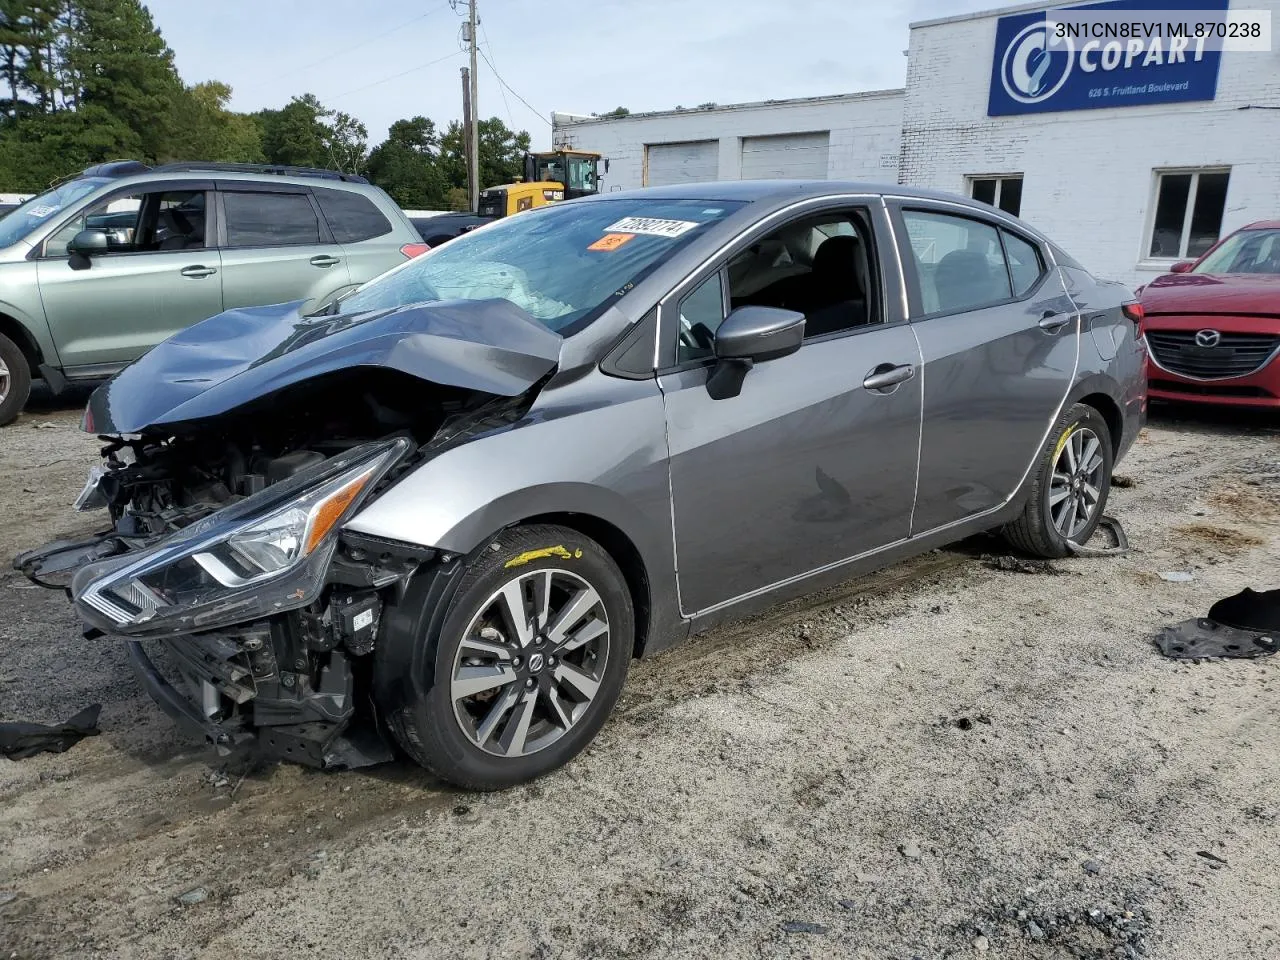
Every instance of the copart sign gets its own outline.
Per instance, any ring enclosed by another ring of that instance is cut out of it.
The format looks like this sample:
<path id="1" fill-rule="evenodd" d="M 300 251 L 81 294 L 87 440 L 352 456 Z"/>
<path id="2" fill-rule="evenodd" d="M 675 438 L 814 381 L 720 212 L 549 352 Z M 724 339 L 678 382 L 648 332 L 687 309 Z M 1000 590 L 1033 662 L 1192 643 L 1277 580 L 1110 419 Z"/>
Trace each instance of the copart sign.
<path id="1" fill-rule="evenodd" d="M 1229 0 L 1114 0 L 1062 8 L 1076 13 L 1093 10 L 1114 20 L 1114 13 L 1124 12 L 1126 24 L 1148 24 L 1145 29 L 1062 30 L 1054 20 L 1054 10 L 1001 17 L 997 23 L 988 108 L 990 116 L 1118 107 L 1215 99 L 1222 46 L 1195 34 L 1195 22 L 1225 15 Z M 1170 12 L 1186 14 L 1170 24 Z M 1185 20 L 1190 25 L 1185 31 L 1176 24 Z"/>

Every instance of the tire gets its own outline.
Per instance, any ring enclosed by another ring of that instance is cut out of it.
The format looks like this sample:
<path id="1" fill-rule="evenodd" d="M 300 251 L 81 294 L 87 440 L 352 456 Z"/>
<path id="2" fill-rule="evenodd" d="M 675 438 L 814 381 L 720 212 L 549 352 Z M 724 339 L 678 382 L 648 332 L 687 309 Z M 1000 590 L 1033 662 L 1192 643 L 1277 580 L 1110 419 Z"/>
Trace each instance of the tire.
<path id="1" fill-rule="evenodd" d="M 1038 460 L 1029 496 L 1020 517 L 1005 527 L 1004 536 L 1015 549 L 1038 557 L 1054 559 L 1072 555 L 1067 539 L 1079 545 L 1085 544 L 1093 534 L 1105 510 L 1111 484 L 1114 452 L 1108 424 L 1096 409 L 1077 403 L 1064 413 L 1051 432 Z M 1087 518 L 1078 513 L 1072 514 L 1070 523 L 1063 520 L 1072 503 L 1081 503 L 1088 511 Z M 1079 458 L 1086 450 L 1090 451 L 1088 461 L 1071 471 L 1071 460 Z M 1094 464 L 1096 456 L 1100 459 L 1095 470 L 1081 470 Z M 1097 491 L 1096 500 L 1090 491 Z"/>
<path id="2" fill-rule="evenodd" d="M 390 642 L 417 646 L 410 657 L 405 650 L 388 650 L 389 663 L 402 664 L 419 674 L 401 686 L 395 703 L 379 703 L 393 736 L 412 759 L 442 779 L 469 790 L 497 790 L 534 779 L 565 765 L 593 739 L 615 706 L 625 680 L 635 642 L 634 611 L 625 578 L 609 554 L 594 541 L 571 529 L 546 524 L 506 530 L 466 559 L 455 589 L 449 590 L 443 617 L 429 608 L 440 591 L 411 589 L 405 601 L 417 608 L 403 611 L 398 620 L 416 625 L 417 637 L 405 633 Z M 507 613 L 513 609 L 503 597 L 507 589 L 533 622 L 523 642 Z M 549 582 L 547 615 L 534 608 L 538 595 Z M 563 631 L 556 632 L 557 619 L 581 600 L 581 612 L 568 612 Z M 490 682 L 498 684 L 463 698 L 464 691 Z"/>
<path id="3" fill-rule="evenodd" d="M 0 426 L 4 426 L 16 419 L 24 407 L 30 394 L 31 382 L 30 368 L 27 359 L 17 345 L 5 336 L 0 335 Z"/>

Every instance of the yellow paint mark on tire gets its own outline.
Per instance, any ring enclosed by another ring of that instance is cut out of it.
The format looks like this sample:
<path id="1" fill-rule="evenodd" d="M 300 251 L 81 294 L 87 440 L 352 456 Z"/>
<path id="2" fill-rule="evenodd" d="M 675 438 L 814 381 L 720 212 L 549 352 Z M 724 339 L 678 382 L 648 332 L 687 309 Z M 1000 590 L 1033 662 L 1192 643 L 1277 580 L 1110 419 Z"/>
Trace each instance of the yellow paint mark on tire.
<path id="1" fill-rule="evenodd" d="M 557 545 L 524 552 L 508 561 L 504 564 L 504 568 L 511 568 L 527 564 L 536 560 L 552 557 L 567 559 L 581 558 L 582 554 L 581 549 L 577 549 L 572 553 L 562 545 Z"/>
<path id="2" fill-rule="evenodd" d="M 1056 464 L 1069 439 L 1079 425 L 1073 424 L 1063 435 L 1058 442 L 1051 460 L 1051 466 Z"/>

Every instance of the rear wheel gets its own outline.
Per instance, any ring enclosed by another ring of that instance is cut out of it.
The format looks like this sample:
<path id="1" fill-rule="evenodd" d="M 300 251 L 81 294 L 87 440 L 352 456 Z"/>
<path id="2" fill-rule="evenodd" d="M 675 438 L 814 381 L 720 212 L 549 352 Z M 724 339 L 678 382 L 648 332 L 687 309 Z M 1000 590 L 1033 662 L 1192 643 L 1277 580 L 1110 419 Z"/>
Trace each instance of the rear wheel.
<path id="1" fill-rule="evenodd" d="M 1060 418 L 1041 455 L 1029 498 L 1020 517 L 1004 529 L 1005 537 L 1018 549 L 1044 558 L 1061 558 L 1071 554 L 1069 543 L 1084 545 L 1093 534 L 1104 513 L 1111 483 L 1113 460 L 1113 448 L 1108 425 L 1100 413 L 1091 407 L 1077 403 Z"/>
<path id="2" fill-rule="evenodd" d="M 531 526 L 505 532 L 471 558 L 436 635 L 416 638 L 429 647 L 420 662 L 430 667 L 431 676 L 420 678 L 415 694 L 387 719 L 398 741 L 415 760 L 440 777 L 463 787 L 486 790 L 503 788 L 541 776 L 565 764 L 590 742 L 607 718 L 621 692 L 634 644 L 634 611 L 625 579 L 609 555 L 597 543 L 570 529 L 553 526 Z M 417 617 L 419 624 L 435 618 Z"/>
<path id="3" fill-rule="evenodd" d="M 23 408 L 30 394 L 31 380 L 30 369 L 26 358 L 18 346 L 7 337 L 0 335 L 0 426 L 4 426 L 16 419 Z"/>

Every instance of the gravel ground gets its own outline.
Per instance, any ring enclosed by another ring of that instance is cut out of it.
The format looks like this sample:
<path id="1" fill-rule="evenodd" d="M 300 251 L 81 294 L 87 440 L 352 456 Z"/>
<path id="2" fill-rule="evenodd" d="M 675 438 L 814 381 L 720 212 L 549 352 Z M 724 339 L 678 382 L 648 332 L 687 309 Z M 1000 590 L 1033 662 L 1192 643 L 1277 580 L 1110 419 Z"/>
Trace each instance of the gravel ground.
<path id="1" fill-rule="evenodd" d="M 286 956 L 615 958 L 655 956 L 925 958 L 1280 958 L 1276 854 L 1280 847 L 1280 658 L 1188 664 L 1161 659 L 1150 642 L 1155 631 L 1247 586 L 1280 587 L 1280 418 L 1158 415 L 1120 470 L 1137 483 L 1112 495 L 1135 547 L 1129 557 L 1062 561 L 1037 574 L 992 569 L 984 540 L 919 559 L 715 633 L 633 668 L 625 698 L 594 746 L 573 765 L 535 784 L 494 795 L 462 795 L 404 764 L 329 776 L 289 765 L 244 772 L 182 737 L 139 691 L 117 645 L 82 641 L 64 598 L 0 574 L 0 719 L 61 720 L 93 701 L 103 703 L 102 734 L 58 755 L 0 764 L 0 956 L 161 958 Z M 0 432 L 0 556 L 85 526 L 67 510 L 97 446 L 77 432 L 78 410 L 48 405 Z M 1162 581 L 1164 571 L 1191 571 L 1188 583 Z"/>

